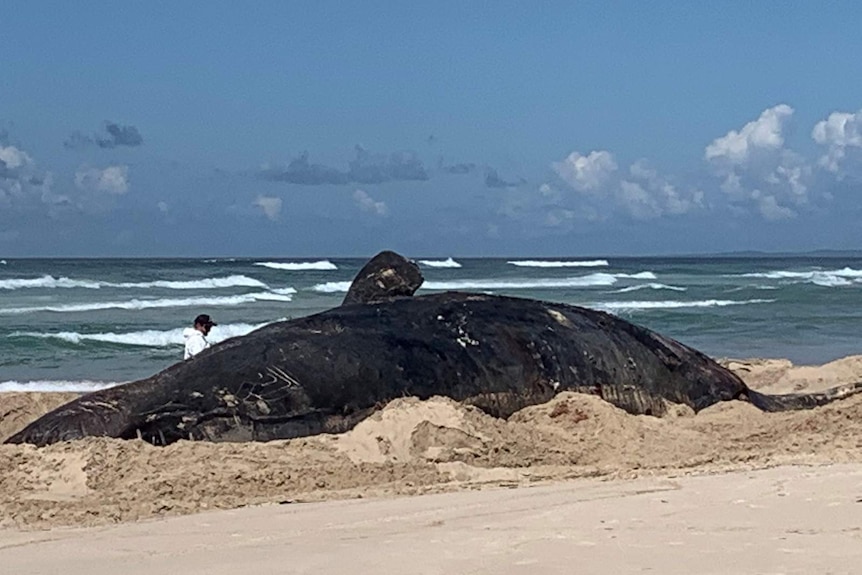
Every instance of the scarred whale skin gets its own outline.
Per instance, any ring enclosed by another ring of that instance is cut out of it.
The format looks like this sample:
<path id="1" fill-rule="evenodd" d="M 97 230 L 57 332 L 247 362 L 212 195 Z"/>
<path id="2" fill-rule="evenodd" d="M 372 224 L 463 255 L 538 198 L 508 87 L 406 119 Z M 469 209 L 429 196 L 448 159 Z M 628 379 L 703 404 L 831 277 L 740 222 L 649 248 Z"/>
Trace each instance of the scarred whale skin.
<path id="1" fill-rule="evenodd" d="M 744 399 L 767 411 L 813 407 L 861 390 L 858 384 L 818 394 L 768 396 L 749 389 L 737 376 L 696 350 L 610 314 L 576 306 L 527 299 L 457 292 L 444 293 L 346 305 L 307 317 L 267 325 L 244 336 L 229 339 L 145 379 L 82 396 L 35 421 L 7 442 L 42 445 L 91 436 L 140 438 L 155 444 L 167 444 L 181 439 L 235 441 L 283 439 L 346 430 L 389 401 L 404 396 L 427 398 L 438 394 L 475 405 L 493 415 L 504 417 L 528 405 L 543 403 L 564 389 L 595 394 L 632 413 L 661 415 L 668 401 L 691 406 L 696 411 L 723 400 Z"/>

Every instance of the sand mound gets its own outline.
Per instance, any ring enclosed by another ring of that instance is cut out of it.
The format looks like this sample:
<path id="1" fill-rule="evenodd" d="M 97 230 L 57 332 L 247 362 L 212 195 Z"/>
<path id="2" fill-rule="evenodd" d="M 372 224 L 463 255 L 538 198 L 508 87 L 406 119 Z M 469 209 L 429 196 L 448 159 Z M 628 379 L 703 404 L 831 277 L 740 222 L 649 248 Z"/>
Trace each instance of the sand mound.
<path id="1" fill-rule="evenodd" d="M 80 396 L 76 393 L 25 393 L 9 392 L 0 394 L 0 443 L 23 428 L 32 421 L 54 409 Z"/>
<path id="2" fill-rule="evenodd" d="M 669 417 L 633 416 L 593 396 L 562 393 L 546 404 L 525 408 L 504 422 L 446 398 L 395 400 L 345 434 L 266 443 L 198 443 L 183 441 L 161 449 L 139 441 L 90 439 L 44 447 L 1 445 L 0 456 L 0 524 L 31 528 L 127 521 L 155 516 L 257 504 L 433 492 L 496 485 L 514 485 L 584 476 L 630 476 L 648 474 L 702 473 L 794 463 L 862 462 L 862 398 L 858 396 L 810 411 L 765 414 L 745 402 L 725 402 L 694 415 L 688 407 L 674 407 Z M 847 358 L 818 368 L 793 367 L 788 361 L 756 360 L 729 362 L 755 388 L 837 385 L 861 374 L 860 358 Z M 68 400 L 68 394 L 0 394 L 0 429 L 6 437 L 35 417 Z"/>
<path id="3" fill-rule="evenodd" d="M 446 397 L 434 397 L 423 402 L 415 398 L 403 398 L 392 401 L 383 409 L 373 414 L 350 431 L 341 435 L 328 437 L 335 447 L 355 462 L 402 462 L 414 460 L 443 461 L 461 457 L 469 458 L 471 454 L 482 451 L 506 423 L 487 415 L 475 408 L 462 405 Z"/>
<path id="4" fill-rule="evenodd" d="M 773 394 L 794 393 L 805 391 L 820 391 L 829 387 L 862 381 L 862 356 L 848 356 L 820 366 L 796 366 L 787 359 L 763 359 L 759 358 L 743 360 L 724 359 L 719 362 L 742 378 L 749 386 L 760 391 Z"/>

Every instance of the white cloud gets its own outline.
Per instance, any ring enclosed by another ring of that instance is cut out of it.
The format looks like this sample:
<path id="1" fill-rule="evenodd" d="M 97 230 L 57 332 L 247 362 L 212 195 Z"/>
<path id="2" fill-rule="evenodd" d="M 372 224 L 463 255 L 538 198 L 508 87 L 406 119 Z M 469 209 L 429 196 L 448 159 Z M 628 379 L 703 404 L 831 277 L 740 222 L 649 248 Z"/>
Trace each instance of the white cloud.
<path id="1" fill-rule="evenodd" d="M 606 151 L 592 151 L 589 155 L 584 156 L 575 151 L 562 161 L 553 163 L 552 167 L 560 177 L 577 191 L 592 194 L 601 195 L 605 190 L 605 185 L 617 169 L 617 165 L 612 155 Z"/>
<path id="2" fill-rule="evenodd" d="M 279 218 L 282 208 L 282 199 L 278 197 L 258 195 L 256 199 L 254 200 L 253 205 L 261 209 L 266 217 L 271 221 L 275 221 Z"/>
<path id="3" fill-rule="evenodd" d="M 764 109 L 756 118 L 712 141 L 704 149 L 703 156 L 712 173 L 717 177 L 717 186 L 693 186 L 661 174 L 644 160 L 638 160 L 625 171 L 620 169 L 615 158 L 609 151 L 597 150 L 584 155 L 574 150 L 563 160 L 552 163 L 552 168 L 566 185 L 543 184 L 532 197 L 537 209 L 541 206 L 546 226 L 554 226 L 566 221 L 571 213 L 581 214 L 587 207 L 607 217 L 619 212 L 640 220 L 671 216 L 679 216 L 725 203 L 733 214 L 753 214 L 768 220 L 781 220 L 796 217 L 802 210 L 816 210 L 832 199 L 829 183 L 820 180 L 825 171 L 817 171 L 813 159 L 804 157 L 787 146 L 788 133 L 795 110 L 785 103 Z M 855 115 L 836 111 L 813 128 L 812 137 L 818 144 L 828 147 L 828 152 L 821 160 L 821 164 L 841 177 L 852 166 L 862 169 L 862 110 Z M 721 191 L 708 200 L 704 190 Z M 859 162 L 851 162 L 851 149 L 858 157 Z"/>
<path id="4" fill-rule="evenodd" d="M 832 112 L 827 119 L 819 122 L 814 126 L 811 135 L 816 143 L 827 147 L 827 152 L 818 160 L 820 165 L 831 172 L 841 175 L 842 164 L 845 160 L 848 148 L 862 148 L 862 110 L 854 114 L 842 112 Z"/>
<path id="5" fill-rule="evenodd" d="M 79 168 L 75 175 L 75 183 L 78 188 L 85 191 L 105 192 L 109 194 L 118 195 L 123 195 L 129 190 L 128 173 L 128 167 L 124 165 L 110 166 L 104 169 L 84 167 Z"/>
<path id="6" fill-rule="evenodd" d="M 768 181 L 786 189 L 786 194 L 795 204 L 800 205 L 807 203 L 808 199 L 808 186 L 805 182 L 810 174 L 810 168 L 806 165 L 790 165 L 790 163 L 786 163 L 777 166 L 774 173 L 770 175 Z"/>
<path id="7" fill-rule="evenodd" d="M 32 165 L 32 160 L 28 154 L 20 150 L 14 146 L 9 146 L 5 147 L 0 144 L 0 160 L 3 164 L 0 168 L 1 171 L 16 170 L 24 166 Z"/>
<path id="8" fill-rule="evenodd" d="M 630 166 L 627 174 L 621 173 L 613 156 L 608 151 L 594 151 L 585 156 L 575 151 L 562 161 L 551 164 L 555 171 L 580 197 L 574 198 L 576 206 L 571 206 L 572 200 L 555 191 L 548 183 L 539 187 L 539 196 L 542 201 L 552 203 L 552 208 L 546 212 L 545 224 L 555 226 L 570 218 L 561 218 L 556 210 L 562 208 L 573 210 L 581 217 L 589 211 L 591 220 L 604 219 L 596 214 L 603 213 L 609 214 L 619 210 L 636 219 L 650 219 L 668 215 L 680 215 L 704 207 L 704 194 L 697 189 L 681 189 L 659 173 L 644 160 L 639 160 Z"/>
<path id="9" fill-rule="evenodd" d="M 862 120 L 858 113 L 854 114 L 838 112 L 833 112 L 827 119 L 817 123 L 812 131 L 812 137 L 817 143 L 827 145 L 852 146 L 862 146 L 862 133 L 860 133 L 860 124 Z"/>
<path id="10" fill-rule="evenodd" d="M 640 219 L 650 219 L 660 216 L 662 212 L 655 198 L 648 193 L 640 184 L 623 180 L 620 184 L 619 197 L 622 204 L 633 218 Z"/>
<path id="11" fill-rule="evenodd" d="M 762 194 L 759 190 L 755 190 L 754 198 L 757 202 L 759 213 L 766 219 L 772 221 L 791 219 L 795 217 L 796 213 L 789 208 L 779 205 L 775 196 Z"/>
<path id="12" fill-rule="evenodd" d="M 18 205 L 37 203 L 51 204 L 55 198 L 51 190 L 53 183 L 52 173 L 38 173 L 35 163 L 27 153 L 14 146 L 0 146 L 0 205 L 9 208 Z"/>
<path id="13" fill-rule="evenodd" d="M 543 183 L 538 187 L 538 191 L 542 199 L 546 201 L 558 201 L 562 196 L 561 191 L 555 187 L 547 183 Z"/>
<path id="14" fill-rule="evenodd" d="M 620 200 L 631 216 L 642 219 L 665 215 L 681 215 L 704 207 L 704 193 L 697 189 L 687 189 L 681 190 L 668 179 L 660 174 L 643 159 L 632 164 L 629 169 L 629 179 L 622 181 L 620 185 Z"/>
<path id="15" fill-rule="evenodd" d="M 353 195 L 354 199 L 362 211 L 367 211 L 382 216 L 386 216 L 388 213 L 388 209 L 385 203 L 381 201 L 376 201 L 366 192 L 360 189 L 356 189 Z"/>
<path id="16" fill-rule="evenodd" d="M 793 108 L 782 104 L 764 111 L 757 120 L 748 123 L 739 131 L 731 131 L 726 135 L 713 141 L 706 149 L 704 156 L 721 181 L 720 188 L 733 207 L 747 209 L 769 220 L 785 219 L 795 217 L 799 208 L 808 204 L 810 188 L 813 180 L 812 169 L 808 162 L 798 154 L 785 147 L 785 130 L 793 113 Z"/>
<path id="17" fill-rule="evenodd" d="M 749 122 L 739 132 L 732 130 L 722 137 L 714 140 L 705 150 L 705 159 L 712 162 L 719 161 L 725 161 L 733 165 L 743 164 L 750 160 L 753 154 L 759 150 L 777 150 L 783 147 L 784 143 L 783 129 L 787 121 L 793 114 L 793 108 L 784 104 L 780 104 L 764 111 L 757 120 Z"/>

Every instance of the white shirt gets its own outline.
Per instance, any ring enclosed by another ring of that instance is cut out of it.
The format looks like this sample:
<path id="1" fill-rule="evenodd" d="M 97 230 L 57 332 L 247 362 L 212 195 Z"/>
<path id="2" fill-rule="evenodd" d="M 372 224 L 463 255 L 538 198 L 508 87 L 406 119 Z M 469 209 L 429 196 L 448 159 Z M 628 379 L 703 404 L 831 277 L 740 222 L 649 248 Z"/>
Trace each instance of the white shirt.
<path id="1" fill-rule="evenodd" d="M 184 360 L 192 357 L 210 346 L 203 333 L 196 329 L 192 328 L 185 328 L 183 334 L 185 342 Z"/>

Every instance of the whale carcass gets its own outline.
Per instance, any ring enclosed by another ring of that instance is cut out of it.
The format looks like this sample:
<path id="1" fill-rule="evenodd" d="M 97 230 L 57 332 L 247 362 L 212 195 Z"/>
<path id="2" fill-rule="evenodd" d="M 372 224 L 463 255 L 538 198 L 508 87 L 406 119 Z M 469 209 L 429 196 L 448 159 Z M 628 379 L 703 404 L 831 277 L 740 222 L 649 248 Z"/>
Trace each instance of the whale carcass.
<path id="1" fill-rule="evenodd" d="M 862 390 L 859 384 L 818 393 L 768 396 L 751 390 L 735 375 L 703 354 L 674 340 L 605 312 L 575 306 L 521 298 L 458 292 L 412 296 L 423 280 L 415 263 L 392 252 L 383 252 L 369 262 L 356 278 L 344 305 L 315 315 L 267 325 L 244 336 L 229 339 L 145 379 L 87 394 L 43 416 L 9 439 L 10 443 L 46 444 L 91 436 L 143 439 L 155 444 L 167 444 L 181 439 L 227 441 L 272 440 L 347 430 L 390 400 L 404 396 L 424 398 L 441 395 L 471 404 L 502 418 L 526 406 L 544 402 L 563 390 L 595 394 L 631 413 L 661 415 L 669 402 L 688 405 L 697 411 L 723 400 L 743 399 L 766 411 L 814 407 Z"/>

